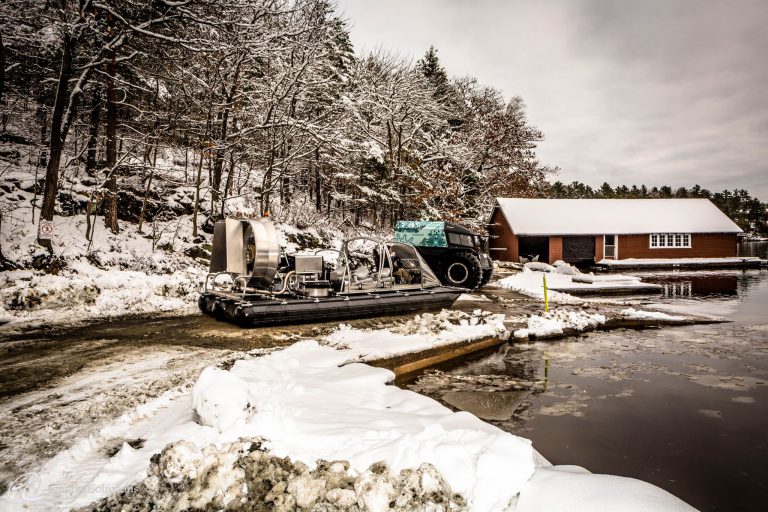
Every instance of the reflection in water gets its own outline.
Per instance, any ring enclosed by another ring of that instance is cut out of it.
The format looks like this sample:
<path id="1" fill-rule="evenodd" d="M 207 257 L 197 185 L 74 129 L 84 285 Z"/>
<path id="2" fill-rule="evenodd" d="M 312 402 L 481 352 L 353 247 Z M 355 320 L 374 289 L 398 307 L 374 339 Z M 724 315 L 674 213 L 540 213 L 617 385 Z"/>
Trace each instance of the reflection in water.
<path id="1" fill-rule="evenodd" d="M 736 295 L 738 285 L 738 274 L 718 274 L 704 271 L 690 272 L 671 272 L 667 274 L 642 275 L 645 281 L 662 285 L 662 297 L 666 299 L 700 297 L 718 295 Z"/>
<path id="2" fill-rule="evenodd" d="M 739 271 L 642 274 L 645 280 L 669 283 L 671 292 L 659 302 L 669 306 L 684 305 L 689 313 L 713 308 L 729 318 L 730 323 L 639 331 L 595 332 L 562 341 L 527 343 L 504 347 L 492 355 L 446 372 L 430 371 L 409 387 L 458 410 L 467 410 L 505 430 L 531 439 L 535 447 L 553 463 L 582 465 L 595 472 L 637 477 L 663 487 L 702 510 L 734 511 L 762 509 L 768 481 L 768 335 L 768 271 Z"/>
<path id="3" fill-rule="evenodd" d="M 754 241 L 752 242 L 741 242 L 738 246 L 738 256 L 745 257 L 757 257 L 765 259 L 768 259 L 768 241 Z"/>

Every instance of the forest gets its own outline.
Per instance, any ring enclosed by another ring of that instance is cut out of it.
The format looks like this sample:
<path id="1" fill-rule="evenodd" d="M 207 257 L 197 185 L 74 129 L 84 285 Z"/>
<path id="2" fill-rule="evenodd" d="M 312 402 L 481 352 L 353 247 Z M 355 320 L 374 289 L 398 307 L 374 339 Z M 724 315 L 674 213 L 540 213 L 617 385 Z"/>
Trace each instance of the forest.
<path id="1" fill-rule="evenodd" d="M 112 233 L 120 232 L 120 221 L 146 223 L 163 209 L 162 200 L 181 188 L 195 190 L 191 210 L 194 231 L 242 207 L 289 222 L 310 223 L 326 218 L 342 224 L 387 228 L 401 218 L 438 218 L 467 221 L 479 226 L 496 196 L 538 196 L 552 170 L 536 160 L 536 146 L 543 136 L 528 120 L 521 98 L 506 99 L 501 92 L 470 77 L 450 78 L 432 47 L 416 63 L 381 50 L 356 56 L 346 23 L 328 0 L 45 0 L 6 0 L 0 7 L 3 28 L 0 40 L 0 102 L 3 106 L 1 140 L 26 148 L 25 156 L 6 151 L 6 161 L 24 159 L 37 174 L 31 208 L 43 219 L 85 211 L 90 230 L 99 216 Z M 77 195 L 66 191 L 75 179 Z"/>
<path id="2" fill-rule="evenodd" d="M 528 121 L 524 102 L 470 76 L 450 77 L 432 46 L 415 62 L 381 49 L 358 55 L 351 43 L 348 24 L 330 0 L 5 0 L 0 6 L 0 143 L 0 178 L 17 182 L 3 187 L 0 220 L 29 218 L 36 226 L 57 216 L 86 215 L 84 235 L 90 241 L 99 223 L 115 235 L 126 221 L 139 226 L 188 215 L 193 237 L 211 229 L 212 222 L 233 213 L 265 215 L 299 226 L 324 225 L 390 229 L 398 219 L 441 219 L 459 221 L 481 230 L 497 197 L 710 197 L 745 229 L 765 230 L 765 205 L 742 190 L 712 194 L 699 188 L 673 190 L 603 186 L 595 191 L 580 183 L 551 183 L 559 170 L 539 162 L 536 149 L 544 134 Z M 36 242 L 51 251 L 51 242 L 43 238 Z M 12 174 L 22 169 L 32 183 Z"/>

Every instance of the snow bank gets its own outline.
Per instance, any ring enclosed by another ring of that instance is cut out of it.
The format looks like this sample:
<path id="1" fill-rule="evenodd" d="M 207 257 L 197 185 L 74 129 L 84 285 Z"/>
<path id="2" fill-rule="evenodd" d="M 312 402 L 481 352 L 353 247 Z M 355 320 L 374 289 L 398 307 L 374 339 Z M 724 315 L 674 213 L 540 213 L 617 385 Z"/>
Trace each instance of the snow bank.
<path id="1" fill-rule="evenodd" d="M 140 271 L 111 269 L 103 270 L 83 262 L 77 262 L 67 271 L 59 275 L 26 272 L 9 272 L 0 279 L 0 319 L 7 321 L 11 326 L 39 322 L 51 323 L 130 314 L 176 311 L 185 313 L 195 311 L 198 291 L 204 272 L 201 268 L 192 266 L 165 274 L 150 274 Z"/>
<path id="2" fill-rule="evenodd" d="M 695 512 L 695 509 L 671 494 L 651 484 L 634 479 L 610 475 L 592 474 L 574 466 L 557 466 L 550 468 L 539 468 L 521 493 L 517 505 L 516 512 L 549 512 L 565 510 L 570 512 Z"/>
<path id="3" fill-rule="evenodd" d="M 650 311 L 636 310 L 633 308 L 628 308 L 621 311 L 621 313 L 624 317 L 629 319 L 650 320 L 674 321 L 678 322 L 687 320 L 682 316 L 676 316 L 667 314 L 662 312 Z"/>
<path id="4" fill-rule="evenodd" d="M 552 311 L 539 315 L 533 315 L 528 318 L 527 327 L 514 331 L 514 338 L 543 337 L 562 334 L 566 329 L 571 330 L 582 331 L 588 328 L 592 328 L 605 323 L 606 317 L 601 314 L 592 314 L 581 311 L 572 311 L 561 309 Z"/>
<path id="5" fill-rule="evenodd" d="M 176 474 L 202 478 L 197 452 L 212 444 L 219 446 L 242 439 L 263 438 L 272 455 L 303 463 L 313 470 L 319 461 L 347 460 L 351 477 L 360 476 L 381 460 L 395 473 L 431 463 L 453 491 L 461 494 L 475 511 L 504 510 L 535 470 L 535 460 L 530 441 L 505 432 L 465 412 L 455 413 L 429 398 L 387 384 L 395 378 L 393 372 L 359 363 L 346 364 L 353 350 L 340 350 L 307 340 L 261 358 L 237 361 L 230 371 L 204 371 L 195 387 L 195 396 L 145 408 L 159 413 L 143 422 L 117 425 L 113 431 L 115 439 L 141 438 L 144 444 L 136 448 L 124 445 L 118 454 L 104 461 L 103 444 L 85 440 L 59 455 L 40 471 L 48 490 L 81 488 L 76 496 L 46 497 L 47 503 L 57 503 L 58 509 L 85 505 L 121 489 L 126 489 L 151 474 L 151 458 L 170 444 L 181 440 L 191 443 L 174 455 Z M 231 488 L 225 469 L 220 478 L 213 479 L 208 495 Z M 231 467 L 231 459 L 216 456 L 216 467 Z M 82 486 L 76 484 L 79 477 L 87 480 Z M 238 399 L 220 396 L 235 393 Z"/>
<path id="6" fill-rule="evenodd" d="M 349 361 L 368 361 L 391 357 L 464 341 L 469 341 L 489 337 L 499 337 L 505 340 L 509 335 L 504 323 L 505 316 L 501 314 L 493 314 L 476 309 L 472 314 L 453 310 L 444 310 L 437 314 L 427 313 L 416 316 L 411 320 L 386 329 L 363 329 L 353 328 L 346 324 L 342 324 L 322 340 L 324 344 L 346 350 L 350 357 Z"/>
<path id="7" fill-rule="evenodd" d="M 353 471 L 361 473 L 378 461 L 383 461 L 395 471 L 417 467 L 426 462 L 436 466 L 453 490 L 465 496 L 472 507 L 478 510 L 502 510 L 534 471 L 533 451 L 529 441 L 501 431 L 464 412 L 455 413 L 433 401 L 415 393 L 386 385 L 395 377 L 390 371 L 355 363 L 342 366 L 349 357 L 347 353 L 309 341 L 300 343 L 264 358 L 237 362 L 230 371 L 252 385 L 251 401 L 256 412 L 245 427 L 231 429 L 222 433 L 223 438 L 234 438 L 246 435 L 259 435 L 269 440 L 272 453 L 277 456 L 287 456 L 311 465 L 317 460 L 348 460 Z M 500 487 L 495 483 L 499 475 L 504 475 L 505 485 Z"/>

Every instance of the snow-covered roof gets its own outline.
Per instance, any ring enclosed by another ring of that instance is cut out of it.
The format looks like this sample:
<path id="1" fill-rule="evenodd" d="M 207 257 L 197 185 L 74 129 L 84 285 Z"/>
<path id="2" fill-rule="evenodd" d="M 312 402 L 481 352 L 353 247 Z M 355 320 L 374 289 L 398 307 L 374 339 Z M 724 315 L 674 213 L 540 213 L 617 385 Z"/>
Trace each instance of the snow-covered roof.
<path id="1" fill-rule="evenodd" d="M 518 235 L 573 235 L 669 233 L 738 233 L 743 231 L 708 199 L 541 199 L 497 198 L 497 203 L 513 232 Z"/>

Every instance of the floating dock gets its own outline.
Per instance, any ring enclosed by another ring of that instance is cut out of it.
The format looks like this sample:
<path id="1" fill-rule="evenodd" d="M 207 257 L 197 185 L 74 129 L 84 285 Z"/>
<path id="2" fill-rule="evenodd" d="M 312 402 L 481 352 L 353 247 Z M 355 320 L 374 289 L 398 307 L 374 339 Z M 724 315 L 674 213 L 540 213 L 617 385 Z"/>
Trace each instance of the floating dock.
<path id="1" fill-rule="evenodd" d="M 737 268 L 742 269 L 766 267 L 768 260 L 754 257 L 731 257 L 729 258 L 684 258 L 654 259 L 643 259 L 601 260 L 594 265 L 599 269 L 610 271 L 668 269 L 732 269 Z"/>

